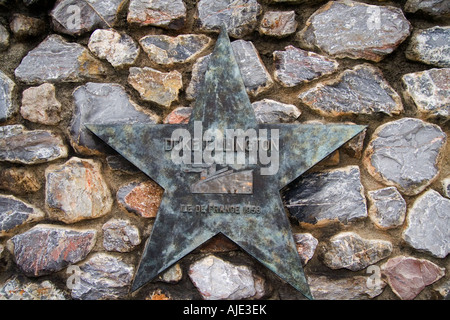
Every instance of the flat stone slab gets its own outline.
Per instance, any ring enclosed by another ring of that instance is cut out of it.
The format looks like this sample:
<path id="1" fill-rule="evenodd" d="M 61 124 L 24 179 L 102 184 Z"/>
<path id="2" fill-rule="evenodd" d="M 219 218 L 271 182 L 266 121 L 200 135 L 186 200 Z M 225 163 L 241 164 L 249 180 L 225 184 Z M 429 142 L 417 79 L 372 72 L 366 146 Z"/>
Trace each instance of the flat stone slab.
<path id="1" fill-rule="evenodd" d="M 407 206 L 405 201 L 398 190 L 394 186 L 371 191 L 368 192 L 368 198 L 370 203 L 369 212 L 369 217 L 379 229 L 389 229 L 398 227 L 402 225 L 405 219 Z"/>
<path id="2" fill-rule="evenodd" d="M 129 252 L 135 249 L 137 245 L 141 244 L 141 239 L 139 233 L 139 229 L 135 226 L 130 223 L 130 221 L 122 219 L 113 219 L 108 220 L 102 227 L 103 235 L 103 247 L 108 251 L 125 252 Z"/>
<path id="3" fill-rule="evenodd" d="M 283 38 L 292 34 L 296 31 L 298 24 L 295 18 L 296 16 L 295 11 L 267 11 L 262 18 L 260 23 L 259 32 L 262 34 L 279 38 Z"/>
<path id="4" fill-rule="evenodd" d="M 450 3 L 446 0 L 430 0 L 426 1 L 420 0 L 407 0 L 407 1 L 404 7 L 405 12 L 415 13 L 417 12 L 421 12 L 433 17 L 441 18 L 450 17 Z"/>
<path id="5" fill-rule="evenodd" d="M 450 118 L 450 97 L 449 90 L 450 68 L 446 68 L 438 69 L 436 68 L 418 72 L 406 74 L 401 78 L 404 86 L 404 95 L 406 99 L 413 102 L 416 106 L 419 112 L 428 117 L 439 117 Z"/>
<path id="6" fill-rule="evenodd" d="M 444 198 L 437 192 L 433 190 L 429 190 L 416 199 L 412 207 L 408 212 L 407 219 L 407 226 L 402 235 L 404 240 L 415 249 L 424 251 L 438 258 L 445 258 L 450 251 L 450 244 L 448 240 L 450 237 L 450 230 L 448 222 L 450 218 L 450 199 Z"/>
<path id="7" fill-rule="evenodd" d="M 295 105 L 287 104 L 282 103 L 274 100 L 268 99 L 262 99 L 264 100 L 253 102 L 252 104 L 253 110 L 254 108 L 256 118 L 259 123 L 275 123 L 292 122 L 300 117 L 301 113 L 299 109 Z"/>
<path id="8" fill-rule="evenodd" d="M 152 180 L 141 182 L 133 182 L 119 188 L 116 195 L 117 200 L 121 208 L 125 209 L 125 211 L 133 213 L 144 218 L 155 218 L 158 212 L 164 190 Z"/>
<path id="9" fill-rule="evenodd" d="M 186 6 L 182 0 L 131 0 L 129 6 L 127 19 L 128 23 L 135 24 L 142 26 L 154 26 L 172 29 L 179 29 L 184 26 L 186 18 Z"/>
<path id="10" fill-rule="evenodd" d="M 14 94 L 16 85 L 15 85 L 14 81 L 9 78 L 6 74 L 0 71 L 0 122 L 6 121 L 12 117 L 16 113 L 18 109 L 18 105 L 14 101 Z"/>
<path id="11" fill-rule="evenodd" d="M 370 5 L 354 1 L 330 1 L 319 9 L 307 20 L 305 28 L 298 33 L 298 37 L 304 47 L 313 50 L 318 50 L 331 56 L 341 58 L 364 59 L 377 62 L 381 60 L 387 55 L 393 52 L 410 34 L 411 25 L 404 15 L 401 9 L 395 7 Z"/>
<path id="12" fill-rule="evenodd" d="M 405 52 L 407 58 L 411 60 L 420 62 L 439 67 L 450 67 L 450 27 L 444 27 L 436 26 L 431 28 L 414 31 L 409 41 L 409 44 Z"/>
<path id="13" fill-rule="evenodd" d="M 23 91 L 22 96 L 22 104 L 20 108 L 20 113 L 22 117 L 30 121 L 46 125 L 57 125 L 61 119 L 61 110 L 62 106 L 56 97 L 54 84 L 45 83 L 37 87 L 31 87 Z"/>
<path id="14" fill-rule="evenodd" d="M 413 118 L 403 118 L 403 119 L 392 121 L 378 127 L 373 134 L 368 146 L 365 151 L 364 155 L 363 162 L 367 170 L 374 178 L 388 186 L 394 186 L 402 193 L 406 195 L 417 195 L 427 187 L 437 176 L 439 172 L 438 163 L 446 141 L 446 135 L 439 126 Z"/>
<path id="15" fill-rule="evenodd" d="M 321 82 L 311 88 L 301 92 L 298 97 L 302 103 L 326 116 L 339 116 L 353 114 L 367 114 L 382 113 L 390 115 L 399 115 L 403 110 L 403 106 L 400 97 L 384 78 L 380 69 L 368 64 L 362 64 L 341 73 L 334 79 Z"/>

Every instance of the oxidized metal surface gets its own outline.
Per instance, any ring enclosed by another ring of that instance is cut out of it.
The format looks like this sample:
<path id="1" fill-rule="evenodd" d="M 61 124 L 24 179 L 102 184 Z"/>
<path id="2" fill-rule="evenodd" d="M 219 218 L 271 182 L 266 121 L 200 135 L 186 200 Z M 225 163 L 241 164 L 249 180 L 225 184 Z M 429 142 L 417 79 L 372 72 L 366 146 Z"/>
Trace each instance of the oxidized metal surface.
<path id="1" fill-rule="evenodd" d="M 222 30 L 213 53 L 206 73 L 202 91 L 197 100 L 189 123 L 176 125 L 134 124 L 86 125 L 89 129 L 164 188 L 164 194 L 151 235 L 146 244 L 139 267 L 132 286 L 133 291 L 139 288 L 218 233 L 222 233 L 272 271 L 307 297 L 312 299 L 280 195 L 280 189 L 338 148 L 365 128 L 357 125 L 275 124 L 258 124 L 244 86 L 226 31 Z"/>

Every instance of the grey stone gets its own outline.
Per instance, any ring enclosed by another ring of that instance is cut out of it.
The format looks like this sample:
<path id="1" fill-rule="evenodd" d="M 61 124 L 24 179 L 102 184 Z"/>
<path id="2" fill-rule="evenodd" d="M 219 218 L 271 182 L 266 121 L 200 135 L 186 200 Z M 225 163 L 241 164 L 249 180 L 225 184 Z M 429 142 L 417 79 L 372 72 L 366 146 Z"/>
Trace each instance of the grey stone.
<path id="1" fill-rule="evenodd" d="M 38 36 L 45 31 L 45 23 L 43 20 L 36 18 L 27 16 L 20 14 L 14 14 L 10 23 L 10 28 L 15 37 L 19 39 L 24 39 Z"/>
<path id="2" fill-rule="evenodd" d="M 422 12 L 431 16 L 441 18 L 450 17 L 450 3 L 446 0 L 407 0 L 407 1 L 404 7 L 404 10 L 411 13 Z"/>
<path id="3" fill-rule="evenodd" d="M 325 75 L 329 75 L 336 71 L 339 65 L 337 61 L 315 53 L 299 49 L 289 44 L 284 51 L 274 51 L 273 58 L 275 65 L 274 78 L 282 85 L 286 87 L 293 87 L 319 78 Z"/>
<path id="4" fill-rule="evenodd" d="M 400 97 L 384 78 L 380 69 L 368 64 L 358 65 L 352 69 L 344 71 L 334 79 L 321 82 L 309 89 L 302 91 L 299 96 L 301 102 L 324 115 L 329 116 L 337 116 L 353 114 L 365 114 L 384 113 L 390 115 L 395 115 L 400 114 L 403 110 L 403 106 Z"/>
<path id="5" fill-rule="evenodd" d="M 332 269 L 338 269 L 345 268 L 354 271 L 359 271 L 387 257 L 392 253 L 393 247 L 391 242 L 377 239 L 365 239 L 353 232 L 342 232 L 332 237 L 327 245 L 322 248 L 321 256 L 325 264 Z"/>
<path id="6" fill-rule="evenodd" d="M 438 258 L 445 258 L 450 251 L 450 244 L 448 240 L 450 237 L 450 230 L 449 226 L 450 216 L 450 199 L 444 198 L 437 192 L 433 190 L 429 190 L 416 199 L 412 207 L 408 212 L 407 219 L 407 226 L 402 235 L 404 240 L 415 249 L 425 251 Z"/>
<path id="7" fill-rule="evenodd" d="M 9 46 L 9 33 L 7 29 L 2 25 L 0 23 L 0 51 L 3 50 L 7 49 Z"/>
<path id="8" fill-rule="evenodd" d="M 267 11 L 262 18 L 259 29 L 260 33 L 268 36 L 272 36 L 280 38 L 288 36 L 292 34 L 296 31 L 298 23 L 295 19 L 295 11 Z"/>
<path id="9" fill-rule="evenodd" d="M 182 269 L 179 263 L 177 263 L 162 274 L 159 278 L 162 282 L 170 283 L 175 284 L 173 283 L 177 283 L 182 280 L 183 273 Z"/>
<path id="10" fill-rule="evenodd" d="M 443 192 L 444 194 L 447 198 L 450 198 L 450 176 L 446 178 L 442 181 Z"/>
<path id="11" fill-rule="evenodd" d="M 182 0 L 131 0 L 130 2 L 127 20 L 129 23 L 133 23 L 142 26 L 148 26 L 148 25 L 172 29 L 179 29 L 184 26 L 186 18 L 186 6 Z"/>
<path id="12" fill-rule="evenodd" d="M 20 110 L 22 117 L 30 121 L 46 125 L 56 125 L 61 119 L 60 112 L 61 114 L 61 104 L 57 99 L 55 95 L 55 88 L 53 84 L 45 83 L 37 87 L 31 87 L 23 91 L 22 96 L 22 104 Z"/>
<path id="13" fill-rule="evenodd" d="M 352 157 L 357 159 L 361 159 L 362 158 L 365 136 L 366 138 L 367 129 L 364 129 L 364 130 L 352 139 L 342 146 L 342 150 L 344 151 Z M 355 124 L 353 123 L 348 123 L 351 124 Z"/>
<path id="14" fill-rule="evenodd" d="M 135 42 L 132 37 L 124 33 L 120 33 L 113 29 L 96 29 L 91 35 L 89 39 L 88 48 L 92 52 L 98 57 L 102 59 L 106 59 L 114 68 L 122 68 L 134 64 L 140 52 L 139 46 Z"/>
<path id="15" fill-rule="evenodd" d="M 406 195 L 416 195 L 425 189 L 437 176 L 439 172 L 438 164 L 441 153 L 446 142 L 446 134 L 436 125 L 425 122 L 419 119 L 409 118 L 403 118 L 403 119 L 392 121 L 378 127 L 373 134 L 368 146 L 365 151 L 363 161 L 368 171 L 374 178 L 388 186 L 395 186 L 402 193 Z"/>
<path id="16" fill-rule="evenodd" d="M 133 225 L 127 220 L 121 219 L 111 219 L 102 226 L 103 234 L 103 246 L 107 251 L 128 252 L 134 250 L 136 246 L 140 244 L 141 241 L 139 233 L 139 229 Z"/>
<path id="17" fill-rule="evenodd" d="M 13 237 L 8 241 L 16 263 L 19 268 L 26 276 L 33 277 L 47 275 L 61 270 L 71 264 L 77 263 L 85 258 L 94 247 L 96 239 L 96 230 L 92 229 L 81 230 L 58 226 L 40 224 L 25 232 L 17 235 Z"/>
<path id="18" fill-rule="evenodd" d="M 313 256 L 315 251 L 318 244 L 318 240 L 311 235 L 313 234 L 307 233 L 295 233 L 293 235 L 297 250 L 300 256 L 301 262 L 304 267 Z"/>
<path id="19" fill-rule="evenodd" d="M 34 169 L 30 168 L 16 167 L 11 167 L 0 171 L 0 189 L 6 190 L 15 194 L 20 194 L 24 195 L 33 193 L 37 191 L 41 188 L 41 182 L 39 181 Z"/>
<path id="20" fill-rule="evenodd" d="M 398 227 L 402 225 L 405 219 L 407 206 L 405 201 L 399 192 L 395 187 L 389 187 L 367 192 L 370 204 L 369 211 L 369 216 L 372 221 L 378 228 L 385 229 L 389 229 Z"/>
<path id="21" fill-rule="evenodd" d="M 18 107 L 14 100 L 15 84 L 7 75 L 0 71 L 0 122 L 6 121 L 12 117 L 17 111 Z"/>
<path id="22" fill-rule="evenodd" d="M 291 122 L 297 119 L 301 114 L 301 113 L 295 105 L 281 103 L 270 99 L 262 99 L 264 100 L 253 102 L 252 106 L 254 109 L 256 118 L 259 123 L 272 123 L 287 122 Z"/>
<path id="23" fill-rule="evenodd" d="M 340 58 L 364 59 L 378 62 L 397 48 L 410 34 L 411 25 L 405 17 L 401 9 L 390 6 L 380 6 L 370 5 L 354 1 L 330 1 L 315 12 L 308 20 L 305 27 L 298 35 L 302 45 L 311 50 L 319 50 L 329 55 Z"/>
<path id="24" fill-rule="evenodd" d="M 121 0 L 59 0 L 53 9 L 50 13 L 52 20 L 54 29 L 59 32 L 71 35 L 80 35 L 98 28 L 111 28 L 117 21 L 118 15 L 127 1 Z"/>
<path id="25" fill-rule="evenodd" d="M 104 253 L 96 253 L 83 263 L 79 265 L 80 269 L 80 285 L 71 290 L 71 295 L 73 299 L 88 300 L 106 300 L 123 298 L 127 295 L 130 288 L 134 273 L 134 268 L 131 264 L 126 263 L 120 258 Z"/>
<path id="26" fill-rule="evenodd" d="M 68 300 L 65 292 L 57 288 L 53 282 L 47 280 L 38 282 L 32 281 L 22 276 L 14 275 L 5 282 L 0 288 L 0 300 Z"/>
<path id="27" fill-rule="evenodd" d="M 407 58 L 411 60 L 420 62 L 439 67 L 450 67 L 450 26 L 444 27 L 436 26 L 428 29 L 417 30 L 413 33 L 410 39 L 409 44 L 405 52 Z"/>
<path id="28" fill-rule="evenodd" d="M 170 66 L 176 63 L 185 63 L 195 59 L 211 44 L 211 39 L 204 35 L 188 34 L 184 34 L 174 37 L 163 35 L 151 35 L 141 38 L 139 42 L 143 49 L 147 54 L 151 62 L 160 65 Z"/>
<path id="29" fill-rule="evenodd" d="M 236 38 L 241 38 L 249 34 L 257 27 L 258 17 L 262 11 L 261 5 L 255 0 L 200 0 L 197 4 L 197 11 L 196 20 L 200 29 L 204 31 L 218 31 L 222 24 L 225 24 L 228 31 L 229 36 Z"/>
<path id="30" fill-rule="evenodd" d="M 0 195 L 0 237 L 8 235 L 15 231 L 18 228 L 24 225 L 43 220 L 45 216 L 44 212 L 37 208 L 13 196 Z"/>
<path id="31" fill-rule="evenodd" d="M 45 202 L 48 214 L 51 219 L 68 223 L 72 223 L 87 219 L 94 219 L 108 214 L 112 208 L 113 200 L 109 189 L 101 174 L 101 164 L 97 161 L 89 159 L 81 159 L 73 157 L 65 163 L 61 165 L 52 165 L 48 167 L 45 172 L 46 179 Z"/>
<path id="32" fill-rule="evenodd" d="M 356 166 L 348 166 L 343 168 L 307 174 L 306 174 L 296 183 L 283 192 L 283 196 L 285 204 L 291 216 L 295 217 L 300 222 L 320 226 L 333 221 L 338 221 L 347 224 L 356 219 L 367 217 L 367 210 L 363 187 L 360 180 L 360 169 Z"/>
<path id="33" fill-rule="evenodd" d="M 66 42 L 60 35 L 51 34 L 42 42 L 25 56 L 15 71 L 15 75 L 17 79 L 28 84 L 37 84 L 45 82 L 77 82 L 88 79 L 94 78 L 98 78 L 105 73 L 105 68 L 100 62 L 92 56 L 86 48 L 79 44 Z"/>
<path id="34" fill-rule="evenodd" d="M 188 272 L 190 278 L 205 300 L 234 300 L 245 299 L 257 296 L 262 296 L 264 293 L 263 285 L 258 285 L 252 270 L 246 266 L 237 266 L 212 255 L 209 255 L 191 265 Z"/>
<path id="35" fill-rule="evenodd" d="M 0 161 L 5 161 L 24 164 L 35 164 L 47 162 L 67 157 L 68 153 L 68 148 L 64 143 L 62 138 L 54 134 L 50 131 L 44 130 L 26 130 L 24 126 L 20 125 L 9 125 L 0 127 Z"/>
<path id="36" fill-rule="evenodd" d="M 130 99 L 125 90 L 121 85 L 112 83 L 88 83 L 75 89 L 73 93 L 74 103 L 75 107 L 69 129 L 69 134 L 73 148 L 79 153 L 88 155 L 104 153 L 109 150 L 105 144 L 88 130 L 84 125 L 91 123 L 96 124 L 100 123 L 104 124 L 111 123 L 155 123 L 160 120 L 157 116 L 139 106 Z"/>
<path id="37" fill-rule="evenodd" d="M 406 74 L 402 77 L 402 80 L 404 88 L 404 96 L 406 100 L 411 101 L 415 104 L 419 112 L 428 117 L 439 117 L 450 118 L 450 96 L 448 88 L 448 85 L 450 77 L 450 68 L 445 68 L 439 69 L 435 69 L 430 69 L 425 71 Z"/>

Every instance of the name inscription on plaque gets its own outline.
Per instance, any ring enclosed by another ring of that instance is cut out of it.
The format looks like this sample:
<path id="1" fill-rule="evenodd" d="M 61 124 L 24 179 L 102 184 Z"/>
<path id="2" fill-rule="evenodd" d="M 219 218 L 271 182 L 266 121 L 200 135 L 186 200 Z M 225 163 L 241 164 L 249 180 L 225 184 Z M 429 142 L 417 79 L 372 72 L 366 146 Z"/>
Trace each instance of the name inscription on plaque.
<path id="1" fill-rule="evenodd" d="M 234 204 L 230 205 L 218 204 L 212 204 L 202 205 L 198 204 L 196 205 L 180 204 L 180 211 L 183 213 L 211 214 L 261 214 L 261 207 L 256 205 L 248 205 Z"/>

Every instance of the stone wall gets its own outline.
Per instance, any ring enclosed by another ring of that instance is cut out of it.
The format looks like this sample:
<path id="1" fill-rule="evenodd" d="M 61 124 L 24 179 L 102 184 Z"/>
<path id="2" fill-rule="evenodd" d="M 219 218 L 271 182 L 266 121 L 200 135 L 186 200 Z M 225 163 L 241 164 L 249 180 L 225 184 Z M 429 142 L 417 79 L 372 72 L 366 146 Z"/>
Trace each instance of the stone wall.
<path id="1" fill-rule="evenodd" d="M 376 1 L 204 0 L 86 0 L 1 0 L 0 9 L 0 299 L 300 299 L 304 297 L 223 236 L 216 237 L 184 258 L 167 272 L 134 293 L 128 291 L 154 220 L 164 190 L 86 130 L 85 122 L 114 123 L 178 123 L 187 121 L 217 35 L 217 27 L 222 19 L 227 25 L 244 81 L 259 122 L 337 122 L 367 125 L 367 130 L 281 191 L 313 297 L 322 299 L 448 299 L 450 234 L 450 166 L 448 145 L 450 102 L 450 9 L 448 1 Z"/>

